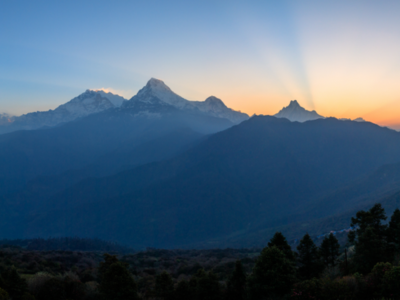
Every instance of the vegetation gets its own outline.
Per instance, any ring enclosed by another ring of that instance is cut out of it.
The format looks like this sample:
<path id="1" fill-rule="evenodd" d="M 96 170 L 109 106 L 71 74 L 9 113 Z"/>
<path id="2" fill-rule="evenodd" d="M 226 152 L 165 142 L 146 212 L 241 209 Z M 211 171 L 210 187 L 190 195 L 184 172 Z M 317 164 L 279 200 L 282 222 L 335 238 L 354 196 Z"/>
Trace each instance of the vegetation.
<path id="1" fill-rule="evenodd" d="M 295 248 L 290 246 L 282 233 L 277 232 L 264 249 L 165 250 L 153 249 L 128 254 L 124 253 L 107 254 L 101 251 L 68 251 L 54 250 L 50 251 L 30 250 L 26 242 L 19 241 L 25 248 L 7 245 L 0 246 L 0 299 L 43 300 L 51 299 L 72 300 L 116 300 L 121 299 L 204 300 L 318 299 L 323 300 L 346 299 L 400 299 L 400 240 L 399 236 L 400 220 L 400 210 L 395 210 L 388 223 L 385 212 L 380 204 L 376 204 L 370 210 L 357 212 L 350 222 L 354 229 L 350 232 L 347 245 L 341 247 L 334 233 L 326 235 L 318 246 L 309 234 L 304 235 Z"/>

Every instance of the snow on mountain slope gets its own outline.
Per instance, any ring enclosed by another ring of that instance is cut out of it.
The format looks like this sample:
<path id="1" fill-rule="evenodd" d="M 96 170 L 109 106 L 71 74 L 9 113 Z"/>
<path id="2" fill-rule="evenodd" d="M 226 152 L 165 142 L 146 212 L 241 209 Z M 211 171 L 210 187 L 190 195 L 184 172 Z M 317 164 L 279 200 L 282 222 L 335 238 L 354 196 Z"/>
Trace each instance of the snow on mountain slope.
<path id="1" fill-rule="evenodd" d="M 121 107 L 121 106 L 124 101 L 128 101 L 126 99 L 116 94 L 114 94 L 110 92 L 106 92 L 103 90 L 93 90 L 98 93 L 103 97 L 109 99 L 114 106 L 117 107 Z"/>
<path id="2" fill-rule="evenodd" d="M 151 78 L 143 88 L 133 97 L 128 101 L 123 103 L 122 108 L 130 108 L 137 102 L 141 102 L 154 104 L 156 103 L 161 104 L 163 103 L 171 105 L 179 109 L 184 110 L 199 111 L 215 117 L 225 118 L 234 123 L 239 123 L 249 118 L 248 115 L 228 108 L 221 100 L 213 96 L 208 98 L 204 101 L 189 101 L 174 93 L 163 81 L 153 78 Z"/>
<path id="3" fill-rule="evenodd" d="M 276 114 L 275 113 L 275 117 L 281 118 L 285 118 L 291 121 L 306 122 L 304 121 L 319 119 L 324 117 L 318 114 L 315 110 L 311 111 L 309 111 L 300 106 L 297 100 L 292 100 L 289 105 L 281 110 Z"/>
<path id="4" fill-rule="evenodd" d="M 108 99 L 104 97 L 98 92 L 87 90 L 87 91 L 75 98 L 53 110 L 29 113 L 13 119 L 13 122 L 0 127 L 0 133 L 10 132 L 17 130 L 31 130 L 47 126 L 51 127 L 62 123 L 69 122 L 74 120 L 91 114 L 100 112 L 115 107 L 113 103 Z"/>

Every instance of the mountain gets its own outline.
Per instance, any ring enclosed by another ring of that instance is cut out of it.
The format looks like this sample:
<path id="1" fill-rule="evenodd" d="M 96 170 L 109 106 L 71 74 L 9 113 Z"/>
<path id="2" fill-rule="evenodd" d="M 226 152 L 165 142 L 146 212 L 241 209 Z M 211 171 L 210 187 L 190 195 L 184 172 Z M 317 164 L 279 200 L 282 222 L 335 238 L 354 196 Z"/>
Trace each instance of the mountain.
<path id="1" fill-rule="evenodd" d="M 57 107 L 56 109 L 42 112 L 35 112 L 26 114 L 19 117 L 15 117 L 12 121 L 0 127 L 0 134 L 3 133 L 19 130 L 31 130 L 46 127 L 52 127 L 61 124 L 73 121 L 74 120 L 115 107 L 115 105 L 107 97 L 112 98 L 114 102 L 121 97 L 109 93 L 107 94 L 102 91 L 95 91 L 87 90 L 85 92 L 66 103 Z"/>
<path id="2" fill-rule="evenodd" d="M 295 121 L 302 122 L 319 119 L 324 117 L 318 114 L 315 110 L 311 111 L 309 111 L 300 106 L 297 100 L 292 100 L 289 105 L 281 110 L 276 114 L 275 113 L 275 117 L 280 118 L 285 118 L 293 122 Z"/>
<path id="3" fill-rule="evenodd" d="M 128 108 L 134 106 L 137 101 L 148 103 L 158 103 L 159 100 L 161 103 L 170 105 L 181 110 L 196 111 L 204 113 L 214 117 L 225 118 L 235 124 L 237 124 L 249 118 L 247 114 L 236 111 L 229 108 L 219 99 L 212 96 L 203 101 L 190 101 L 183 98 L 173 92 L 163 81 L 153 78 L 151 78 L 148 82 L 145 87 L 140 90 L 137 94 L 128 101 L 123 103 L 122 108 Z"/>
<path id="4" fill-rule="evenodd" d="M 235 124 L 226 118 L 216 117 L 209 113 L 194 109 L 180 109 L 161 100 L 153 94 L 154 90 L 145 88 L 153 84 L 151 79 L 144 89 L 146 97 L 139 93 L 129 101 L 125 101 L 120 107 L 114 107 L 110 101 L 94 91 L 88 91 L 55 110 L 43 114 L 53 116 L 59 114 L 77 118 L 76 119 L 56 126 L 38 130 L 18 131 L 0 135 L 0 193 L 20 188 L 20 185 L 34 179 L 38 176 L 60 176 L 61 186 L 65 187 L 79 179 L 94 176 L 98 177 L 108 175 L 146 163 L 166 159 L 184 151 L 206 135 L 227 129 Z M 84 115 L 97 110 L 101 112 Z"/>
<path id="5" fill-rule="evenodd" d="M 122 102 L 127 101 L 126 99 L 118 95 L 114 94 L 110 92 L 106 92 L 103 90 L 94 90 L 94 92 L 96 92 L 102 96 L 102 97 L 107 98 L 115 107 L 119 107 L 124 103 Z"/>
<path id="6" fill-rule="evenodd" d="M 88 90 L 79 96 L 60 106 L 53 110 L 29 113 L 18 117 L 9 118 L 8 115 L 0 115 L 0 134 L 20 130 L 31 130 L 40 128 L 51 127 L 66 123 L 93 114 L 104 111 L 111 108 L 120 108 L 124 110 L 137 106 L 137 102 L 148 104 L 156 104 L 159 106 L 168 105 L 183 111 L 190 111 L 193 113 L 203 113 L 208 116 L 219 118 L 224 118 L 235 124 L 237 124 L 249 118 L 248 115 L 228 108 L 221 100 L 213 96 L 208 98 L 204 101 L 190 101 L 183 98 L 173 92 L 163 81 L 152 78 L 148 82 L 137 94 L 128 101 L 122 97 L 102 90 Z M 142 109 L 142 114 L 146 113 L 146 109 Z"/>
<path id="7" fill-rule="evenodd" d="M 362 118 L 360 117 L 355 119 L 352 121 L 361 122 L 367 122 Z"/>
<path id="8" fill-rule="evenodd" d="M 87 178 L 45 197 L 41 197 L 40 189 L 48 190 L 48 186 L 42 187 L 38 181 L 31 190 L 4 198 L 2 204 L 8 212 L 2 219 L 2 227 L 10 229 L 8 238 L 17 237 L 29 238 L 35 236 L 72 236 L 112 238 L 117 241 L 137 247 L 190 247 L 194 245 L 223 247 L 253 245 L 265 238 L 277 226 L 291 226 L 300 222 L 310 223 L 327 216 L 332 208 L 342 207 L 349 210 L 361 204 L 358 198 L 368 194 L 380 194 L 398 186 L 397 163 L 400 162 L 400 133 L 368 122 L 345 122 L 332 118 L 322 119 L 301 123 L 268 116 L 255 116 L 237 125 L 212 135 L 181 154 L 171 159 L 144 165 L 104 178 Z M 377 181 L 383 174 L 394 174 L 394 180 Z M 378 169 L 387 164 L 393 166 L 383 171 Z M 13 226 L 7 223 L 12 218 Z"/>
<path id="9" fill-rule="evenodd" d="M 13 122 L 14 116 L 12 116 L 6 113 L 0 113 L 0 126 L 4 125 L 8 125 Z"/>

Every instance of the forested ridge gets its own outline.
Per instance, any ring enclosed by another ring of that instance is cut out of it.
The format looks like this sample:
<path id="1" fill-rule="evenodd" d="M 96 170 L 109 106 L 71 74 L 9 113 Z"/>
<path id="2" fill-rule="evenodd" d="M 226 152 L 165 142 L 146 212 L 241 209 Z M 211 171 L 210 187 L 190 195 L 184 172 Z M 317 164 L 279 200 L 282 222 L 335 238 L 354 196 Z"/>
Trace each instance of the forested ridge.
<path id="1" fill-rule="evenodd" d="M 158 299 L 169 300 L 192 299 L 200 300 L 211 299 L 257 300 L 266 299 L 323 299 L 400 299 L 400 210 L 396 209 L 389 219 L 380 203 L 367 210 L 358 211 L 349 222 L 354 230 L 350 231 L 346 244 L 340 244 L 334 233 L 326 235 L 321 242 L 307 234 L 293 247 L 287 241 L 282 233 L 276 232 L 264 249 L 166 250 L 149 248 L 143 251 L 126 253 L 124 247 L 116 245 L 113 252 L 108 253 L 100 248 L 114 244 L 97 240 L 93 241 L 75 238 L 67 238 L 43 240 L 39 239 L 34 241 L 44 249 L 53 247 L 53 250 L 32 250 L 32 241 L 25 244 L 20 240 L 20 246 L 7 245 L 4 240 L 0 249 L 0 299 L 35 299 L 40 300 L 53 299 L 105 299 Z M 85 251 L 55 250 L 56 246 L 61 247 L 100 247 L 99 250 Z"/>

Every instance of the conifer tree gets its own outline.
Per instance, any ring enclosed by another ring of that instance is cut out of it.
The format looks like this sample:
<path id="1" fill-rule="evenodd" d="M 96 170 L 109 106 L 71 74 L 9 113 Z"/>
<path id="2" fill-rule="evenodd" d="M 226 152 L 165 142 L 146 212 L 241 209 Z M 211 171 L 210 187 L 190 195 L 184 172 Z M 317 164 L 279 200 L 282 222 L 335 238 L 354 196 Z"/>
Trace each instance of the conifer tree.
<path id="1" fill-rule="evenodd" d="M 388 240 L 393 255 L 395 254 L 399 254 L 400 252 L 400 210 L 396 209 L 392 215 L 389 223 L 388 234 Z"/>
<path id="2" fill-rule="evenodd" d="M 12 267 L 3 272 L 2 276 L 4 284 L 4 288 L 8 293 L 12 299 L 18 300 L 22 298 L 22 297 L 27 291 L 27 283 L 25 279 L 21 278 L 16 269 L 13 265 Z"/>
<path id="3" fill-rule="evenodd" d="M 2 288 L 0 288 L 0 300 L 9 300 L 9 294 Z"/>
<path id="4" fill-rule="evenodd" d="M 339 251 L 340 247 L 339 243 L 336 237 L 331 233 L 327 236 L 326 236 L 321 244 L 320 249 L 320 254 L 326 266 L 331 266 L 331 267 L 335 266 L 335 264 L 336 260 L 339 255 Z"/>
<path id="5" fill-rule="evenodd" d="M 156 276 L 155 286 L 154 290 L 154 294 L 157 298 L 165 300 L 172 300 L 174 295 L 174 285 L 171 276 L 165 271 L 160 274 Z"/>
<path id="6" fill-rule="evenodd" d="M 295 259 L 294 254 L 286 239 L 281 232 L 276 232 L 273 237 L 268 244 L 268 248 L 269 247 L 275 246 L 285 254 L 288 259 L 294 261 Z"/>
<path id="7" fill-rule="evenodd" d="M 290 260 L 286 257 L 284 253 L 275 246 L 264 248 L 257 260 L 248 282 L 249 289 L 249 295 L 251 300 L 282 298 L 290 292 L 293 284 L 295 281 L 295 268 Z"/>
<path id="8" fill-rule="evenodd" d="M 243 266 L 240 260 L 238 260 L 237 262 L 236 260 L 235 268 L 232 274 L 229 278 L 227 284 L 227 300 L 245 300 L 246 298 L 246 274 L 244 270 Z"/>
<path id="9" fill-rule="evenodd" d="M 138 299 L 136 283 L 127 269 L 126 265 L 122 263 L 114 256 L 109 255 L 105 255 L 105 262 L 101 263 L 99 270 L 99 274 L 101 271 L 101 280 L 99 288 L 100 292 L 104 299 L 111 300 L 124 300 L 129 299 L 133 300 Z"/>
<path id="10" fill-rule="evenodd" d="M 318 277 L 323 270 L 323 266 L 320 260 L 319 256 L 318 249 L 311 238 L 308 233 L 302 238 L 297 248 L 298 252 L 299 271 L 299 275 L 303 280 L 311 279 L 315 277 Z"/>
<path id="11" fill-rule="evenodd" d="M 196 300 L 219 300 L 221 297 L 221 289 L 217 276 L 212 272 L 211 271 L 207 273 L 203 271 L 198 273 L 197 277 L 196 296 Z"/>
<path id="12" fill-rule="evenodd" d="M 103 256 L 104 261 L 102 262 L 100 262 L 98 270 L 98 280 L 101 284 L 104 275 L 107 270 L 109 269 L 112 264 L 116 263 L 120 262 L 119 261 L 115 255 L 111 255 L 107 253 L 106 252 Z"/>
<path id="13" fill-rule="evenodd" d="M 181 300 L 194 299 L 195 297 L 195 290 L 194 288 L 193 290 L 188 281 L 184 280 L 180 280 L 182 281 L 179 281 L 176 287 L 174 295 L 175 296 L 175 300 Z"/>
<path id="14" fill-rule="evenodd" d="M 391 253 L 388 241 L 388 232 L 387 225 L 383 224 L 383 223 L 387 218 L 381 204 L 376 204 L 368 211 L 361 211 L 357 212 L 356 217 L 351 219 L 351 226 L 358 228 L 348 235 L 350 243 L 354 243 L 355 247 L 354 262 L 357 270 L 365 274 L 371 271 L 372 268 L 379 262 L 387 262 L 392 261 Z"/>

